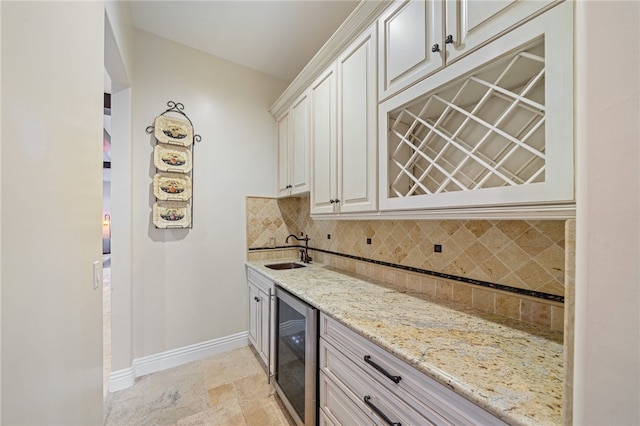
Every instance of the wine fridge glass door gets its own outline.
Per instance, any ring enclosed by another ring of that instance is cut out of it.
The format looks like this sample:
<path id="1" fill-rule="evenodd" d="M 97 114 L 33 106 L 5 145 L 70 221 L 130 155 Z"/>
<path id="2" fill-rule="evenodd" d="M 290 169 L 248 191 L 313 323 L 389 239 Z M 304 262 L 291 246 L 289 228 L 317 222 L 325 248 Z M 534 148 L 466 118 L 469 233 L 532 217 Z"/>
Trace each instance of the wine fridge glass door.
<path id="1" fill-rule="evenodd" d="M 305 417 L 305 345 L 305 330 L 306 318 L 281 299 L 278 299 L 279 320 L 278 329 L 277 381 L 293 407 L 304 423 Z"/>
<path id="2" fill-rule="evenodd" d="M 317 409 L 316 405 L 317 361 L 317 310 L 291 295 L 276 287 L 277 313 L 276 363 L 275 381 L 277 390 L 294 419 L 299 425 L 312 426 L 316 424 Z"/>

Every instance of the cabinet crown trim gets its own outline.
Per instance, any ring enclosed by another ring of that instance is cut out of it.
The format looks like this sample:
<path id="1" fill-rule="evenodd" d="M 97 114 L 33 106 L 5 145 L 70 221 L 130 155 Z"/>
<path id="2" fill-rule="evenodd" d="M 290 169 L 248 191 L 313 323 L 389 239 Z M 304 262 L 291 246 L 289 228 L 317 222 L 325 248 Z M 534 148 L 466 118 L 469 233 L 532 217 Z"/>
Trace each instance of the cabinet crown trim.
<path id="1" fill-rule="evenodd" d="M 383 10 L 389 6 L 391 2 L 376 0 L 362 0 L 360 3 L 296 77 L 271 107 L 269 111 L 274 118 L 281 116 L 287 109 L 291 101 L 295 99 L 319 76 L 321 72 L 334 62 L 342 52 L 349 45 L 376 20 Z"/>

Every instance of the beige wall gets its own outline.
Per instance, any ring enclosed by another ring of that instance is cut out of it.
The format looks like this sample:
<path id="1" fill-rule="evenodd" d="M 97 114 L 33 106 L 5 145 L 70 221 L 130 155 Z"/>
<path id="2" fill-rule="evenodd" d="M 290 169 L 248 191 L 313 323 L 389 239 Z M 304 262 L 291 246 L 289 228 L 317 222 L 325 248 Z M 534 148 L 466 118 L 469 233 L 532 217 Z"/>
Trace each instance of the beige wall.
<path id="1" fill-rule="evenodd" d="M 2 198 L 0 195 L 0 378 L 2 377 L 2 275 L 2 209 Z M 0 164 L 2 164 L 2 109 L 1 94 L 0 97 Z M 2 2 L 0 2 L 0 48 L 2 45 Z M 0 423 L 2 418 L 2 384 L 0 380 Z M 2 73 L 2 56 L 0 53 L 0 87 L 1 89 Z M 2 188 L 2 177 L 0 172 L 0 188 Z"/>
<path id="2" fill-rule="evenodd" d="M 102 336 L 101 289 L 93 290 L 92 261 L 101 261 L 102 109 L 104 11 L 102 2 L 2 2 L 2 83 L 1 243 L 2 265 L 2 424 L 102 424 Z"/>
<path id="3" fill-rule="evenodd" d="M 221 59 L 136 29 L 134 46 L 133 85 L 132 217 L 133 253 L 133 357 L 138 358 L 246 331 L 248 327 L 247 292 L 243 263 L 245 258 L 245 194 L 272 195 L 274 189 L 275 145 L 275 124 L 267 109 L 285 88 L 286 83 Z M 193 230 L 157 230 L 151 220 L 151 208 L 154 201 L 151 185 L 155 169 L 151 161 L 155 142 L 144 131 L 165 108 L 169 100 L 183 103 L 197 133 L 203 140 L 194 147 L 193 196 Z"/>
<path id="4" fill-rule="evenodd" d="M 569 425 L 573 424 L 573 405 L 574 383 L 575 345 L 575 273 L 576 251 L 576 219 L 571 219 L 566 221 L 565 236 L 565 245 L 566 249 L 565 262 L 565 306 L 564 337 L 564 371 L 565 375 L 564 380 L 563 405 L 563 417 L 565 424 Z"/>
<path id="5" fill-rule="evenodd" d="M 574 419 L 576 425 L 640 425 L 640 224 L 640 177 L 638 165 L 640 158 L 640 136 L 638 120 L 640 116 L 640 3 L 636 1 L 578 1 L 576 106 L 577 114 L 577 207 L 576 297 Z"/>
<path id="6" fill-rule="evenodd" d="M 112 137 L 112 170 L 111 193 L 112 197 L 111 226 L 111 280 L 112 284 L 111 305 L 111 366 L 113 371 L 131 367 L 133 359 L 133 344 L 132 337 L 133 321 L 132 302 L 133 280 L 132 221 L 132 192 L 131 181 L 132 173 L 131 166 L 132 162 L 131 117 L 131 87 L 112 93 L 111 99 Z"/>

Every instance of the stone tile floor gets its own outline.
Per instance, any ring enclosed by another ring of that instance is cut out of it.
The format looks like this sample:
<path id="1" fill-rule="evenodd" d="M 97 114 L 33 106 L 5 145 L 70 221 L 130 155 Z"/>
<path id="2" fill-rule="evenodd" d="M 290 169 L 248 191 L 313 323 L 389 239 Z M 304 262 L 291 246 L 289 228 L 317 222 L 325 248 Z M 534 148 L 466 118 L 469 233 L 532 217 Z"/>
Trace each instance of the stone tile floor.
<path id="1" fill-rule="evenodd" d="M 267 385 L 267 375 L 252 348 L 244 347 L 167 370 L 145 376 L 138 379 L 133 387 L 114 393 L 109 393 L 105 402 L 105 426 L 171 425 L 176 426 L 190 426 L 201 425 L 294 426 L 293 421 L 276 395 L 273 386 Z"/>

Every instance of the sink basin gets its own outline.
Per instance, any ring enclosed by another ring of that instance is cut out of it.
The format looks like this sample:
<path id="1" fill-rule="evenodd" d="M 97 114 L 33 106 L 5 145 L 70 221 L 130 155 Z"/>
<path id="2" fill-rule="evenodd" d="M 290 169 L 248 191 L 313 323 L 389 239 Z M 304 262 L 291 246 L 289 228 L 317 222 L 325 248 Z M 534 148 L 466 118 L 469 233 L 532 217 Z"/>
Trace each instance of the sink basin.
<path id="1" fill-rule="evenodd" d="M 264 265 L 268 268 L 276 270 L 296 269 L 305 267 L 306 265 L 301 264 L 292 262 L 288 262 L 284 263 L 280 263 Z"/>

